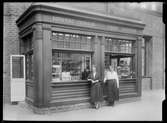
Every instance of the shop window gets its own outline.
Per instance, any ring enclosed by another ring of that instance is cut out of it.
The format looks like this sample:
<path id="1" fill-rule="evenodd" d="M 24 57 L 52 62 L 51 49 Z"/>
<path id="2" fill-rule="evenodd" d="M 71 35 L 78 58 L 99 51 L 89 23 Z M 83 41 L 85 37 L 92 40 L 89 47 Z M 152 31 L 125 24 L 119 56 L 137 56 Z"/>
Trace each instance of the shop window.
<path id="1" fill-rule="evenodd" d="M 34 80 L 34 76 L 33 65 L 33 53 L 27 53 L 26 56 L 26 80 Z"/>
<path id="2" fill-rule="evenodd" d="M 77 34 L 63 33 L 57 32 L 53 32 L 52 35 L 52 40 L 56 47 L 54 48 L 62 48 L 69 49 L 67 48 L 72 49 L 77 49 L 88 50 L 92 50 L 92 36 L 84 35 Z"/>
<path id="3" fill-rule="evenodd" d="M 134 56 L 125 56 L 118 54 L 114 54 L 114 55 L 110 53 L 106 53 L 105 56 L 105 65 L 106 67 L 110 65 L 115 69 L 113 70 L 117 72 L 120 79 L 129 78 L 134 78 L 136 77 L 135 68 L 134 60 Z"/>
<path id="4" fill-rule="evenodd" d="M 105 45 L 105 65 L 106 67 L 110 65 L 112 65 L 115 71 L 117 72 L 120 79 L 129 78 L 134 78 L 136 77 L 135 60 L 135 55 L 136 45 L 135 41 L 123 40 L 122 39 L 106 38 Z"/>
<path id="5" fill-rule="evenodd" d="M 69 52 L 65 52 L 54 50 L 52 50 L 52 79 L 53 81 L 70 80 L 79 80 L 83 79 L 82 76 L 82 74 L 87 67 L 88 71 L 92 70 L 91 69 L 91 54 L 87 53 L 81 53 Z"/>
<path id="6" fill-rule="evenodd" d="M 34 80 L 34 74 L 33 61 L 34 57 L 33 52 L 33 45 L 32 38 L 32 34 L 29 35 L 23 39 L 24 50 L 25 58 L 26 72 L 26 80 Z"/>
<path id="7" fill-rule="evenodd" d="M 105 50 L 107 51 L 111 51 L 117 53 L 132 53 L 132 47 L 133 49 L 132 45 L 132 41 L 123 40 L 111 38 L 106 38 L 105 45 Z"/>

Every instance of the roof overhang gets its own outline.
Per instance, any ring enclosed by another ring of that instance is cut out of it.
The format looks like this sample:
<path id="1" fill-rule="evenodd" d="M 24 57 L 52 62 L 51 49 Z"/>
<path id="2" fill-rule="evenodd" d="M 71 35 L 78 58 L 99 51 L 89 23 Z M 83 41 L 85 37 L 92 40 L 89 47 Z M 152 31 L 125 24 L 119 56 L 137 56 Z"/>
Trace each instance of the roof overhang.
<path id="1" fill-rule="evenodd" d="M 17 19 L 16 24 L 19 26 L 23 22 L 31 15 L 37 12 L 46 12 L 51 14 L 66 15 L 69 17 L 69 16 L 74 17 L 86 19 L 92 21 L 96 21 L 96 22 L 112 24 L 124 26 L 126 27 L 127 26 L 131 28 L 135 28 L 143 30 L 145 26 L 145 25 L 142 21 L 138 20 L 130 19 L 119 17 L 109 15 L 105 15 L 93 12 L 87 11 L 71 8 L 66 6 L 62 6 L 54 4 L 53 5 L 50 3 L 34 3 Z"/>

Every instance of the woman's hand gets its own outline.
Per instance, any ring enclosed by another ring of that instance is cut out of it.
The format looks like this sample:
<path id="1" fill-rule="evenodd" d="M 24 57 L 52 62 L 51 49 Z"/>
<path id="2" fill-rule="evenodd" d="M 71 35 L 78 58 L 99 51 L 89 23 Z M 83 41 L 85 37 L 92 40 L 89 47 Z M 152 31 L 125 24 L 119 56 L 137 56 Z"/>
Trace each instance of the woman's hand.
<path id="1" fill-rule="evenodd" d="M 91 80 L 92 84 L 93 83 L 99 82 L 99 80 Z"/>

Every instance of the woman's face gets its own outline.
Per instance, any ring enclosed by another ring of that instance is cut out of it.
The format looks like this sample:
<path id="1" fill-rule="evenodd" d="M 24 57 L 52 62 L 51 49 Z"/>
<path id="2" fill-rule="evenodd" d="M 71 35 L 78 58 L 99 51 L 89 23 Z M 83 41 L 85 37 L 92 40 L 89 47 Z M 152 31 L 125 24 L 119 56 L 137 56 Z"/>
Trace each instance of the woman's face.
<path id="1" fill-rule="evenodd" d="M 113 72 L 113 67 L 111 66 L 109 66 L 111 72 L 112 70 Z"/>
<path id="2" fill-rule="evenodd" d="M 93 72 L 96 72 L 96 67 L 91 68 L 93 69 Z"/>

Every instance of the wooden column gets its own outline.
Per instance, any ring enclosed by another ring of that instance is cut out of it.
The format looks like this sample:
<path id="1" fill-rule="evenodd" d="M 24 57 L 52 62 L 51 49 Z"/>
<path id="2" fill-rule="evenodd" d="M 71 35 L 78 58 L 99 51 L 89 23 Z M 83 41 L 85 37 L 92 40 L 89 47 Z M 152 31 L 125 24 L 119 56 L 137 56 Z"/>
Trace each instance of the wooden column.
<path id="1" fill-rule="evenodd" d="M 101 79 L 103 80 L 104 79 L 104 75 L 105 63 L 105 38 L 103 35 L 101 38 L 100 44 L 101 42 L 100 47 L 101 45 L 100 52 L 100 57 L 101 71 Z"/>
<path id="2" fill-rule="evenodd" d="M 34 83 L 34 106 L 39 107 L 43 107 L 43 97 L 44 93 L 43 88 L 44 88 L 43 79 L 43 65 L 44 67 L 42 55 L 43 55 L 43 37 L 42 24 L 35 24 L 34 27 L 33 35 L 34 51 L 34 80 L 35 78 Z"/>
<path id="3" fill-rule="evenodd" d="M 142 82 L 141 84 L 142 76 L 142 61 L 141 57 L 142 59 L 141 54 L 141 47 L 142 37 L 138 37 L 137 40 L 137 77 L 138 75 L 137 79 L 138 77 L 137 86 L 137 90 L 138 96 L 141 96 L 142 92 L 141 93 Z"/>
<path id="4" fill-rule="evenodd" d="M 101 58 L 100 54 L 101 56 L 100 47 L 100 38 L 96 35 L 94 39 L 94 51 L 93 60 L 93 64 L 96 65 L 97 69 L 96 67 L 98 73 L 100 74 L 101 72 L 101 68 L 100 65 L 101 67 L 100 60 L 101 62 L 100 56 Z"/>
<path id="5" fill-rule="evenodd" d="M 34 106 L 41 108 L 50 106 L 49 105 L 50 97 L 50 88 L 51 76 L 52 68 L 51 70 L 52 57 L 51 40 L 50 41 L 51 30 L 49 25 L 43 24 L 36 24 L 34 27 L 33 37 L 34 49 L 34 74 L 35 78 L 34 95 Z"/>
<path id="6" fill-rule="evenodd" d="M 43 24 L 43 102 L 44 100 L 43 104 L 45 107 L 49 106 L 50 99 L 51 95 L 51 91 L 50 87 L 52 71 L 52 49 L 51 44 L 52 46 L 51 42 L 52 43 L 50 39 L 52 38 L 50 38 L 51 36 L 51 29 L 50 25 L 46 24 Z"/>

